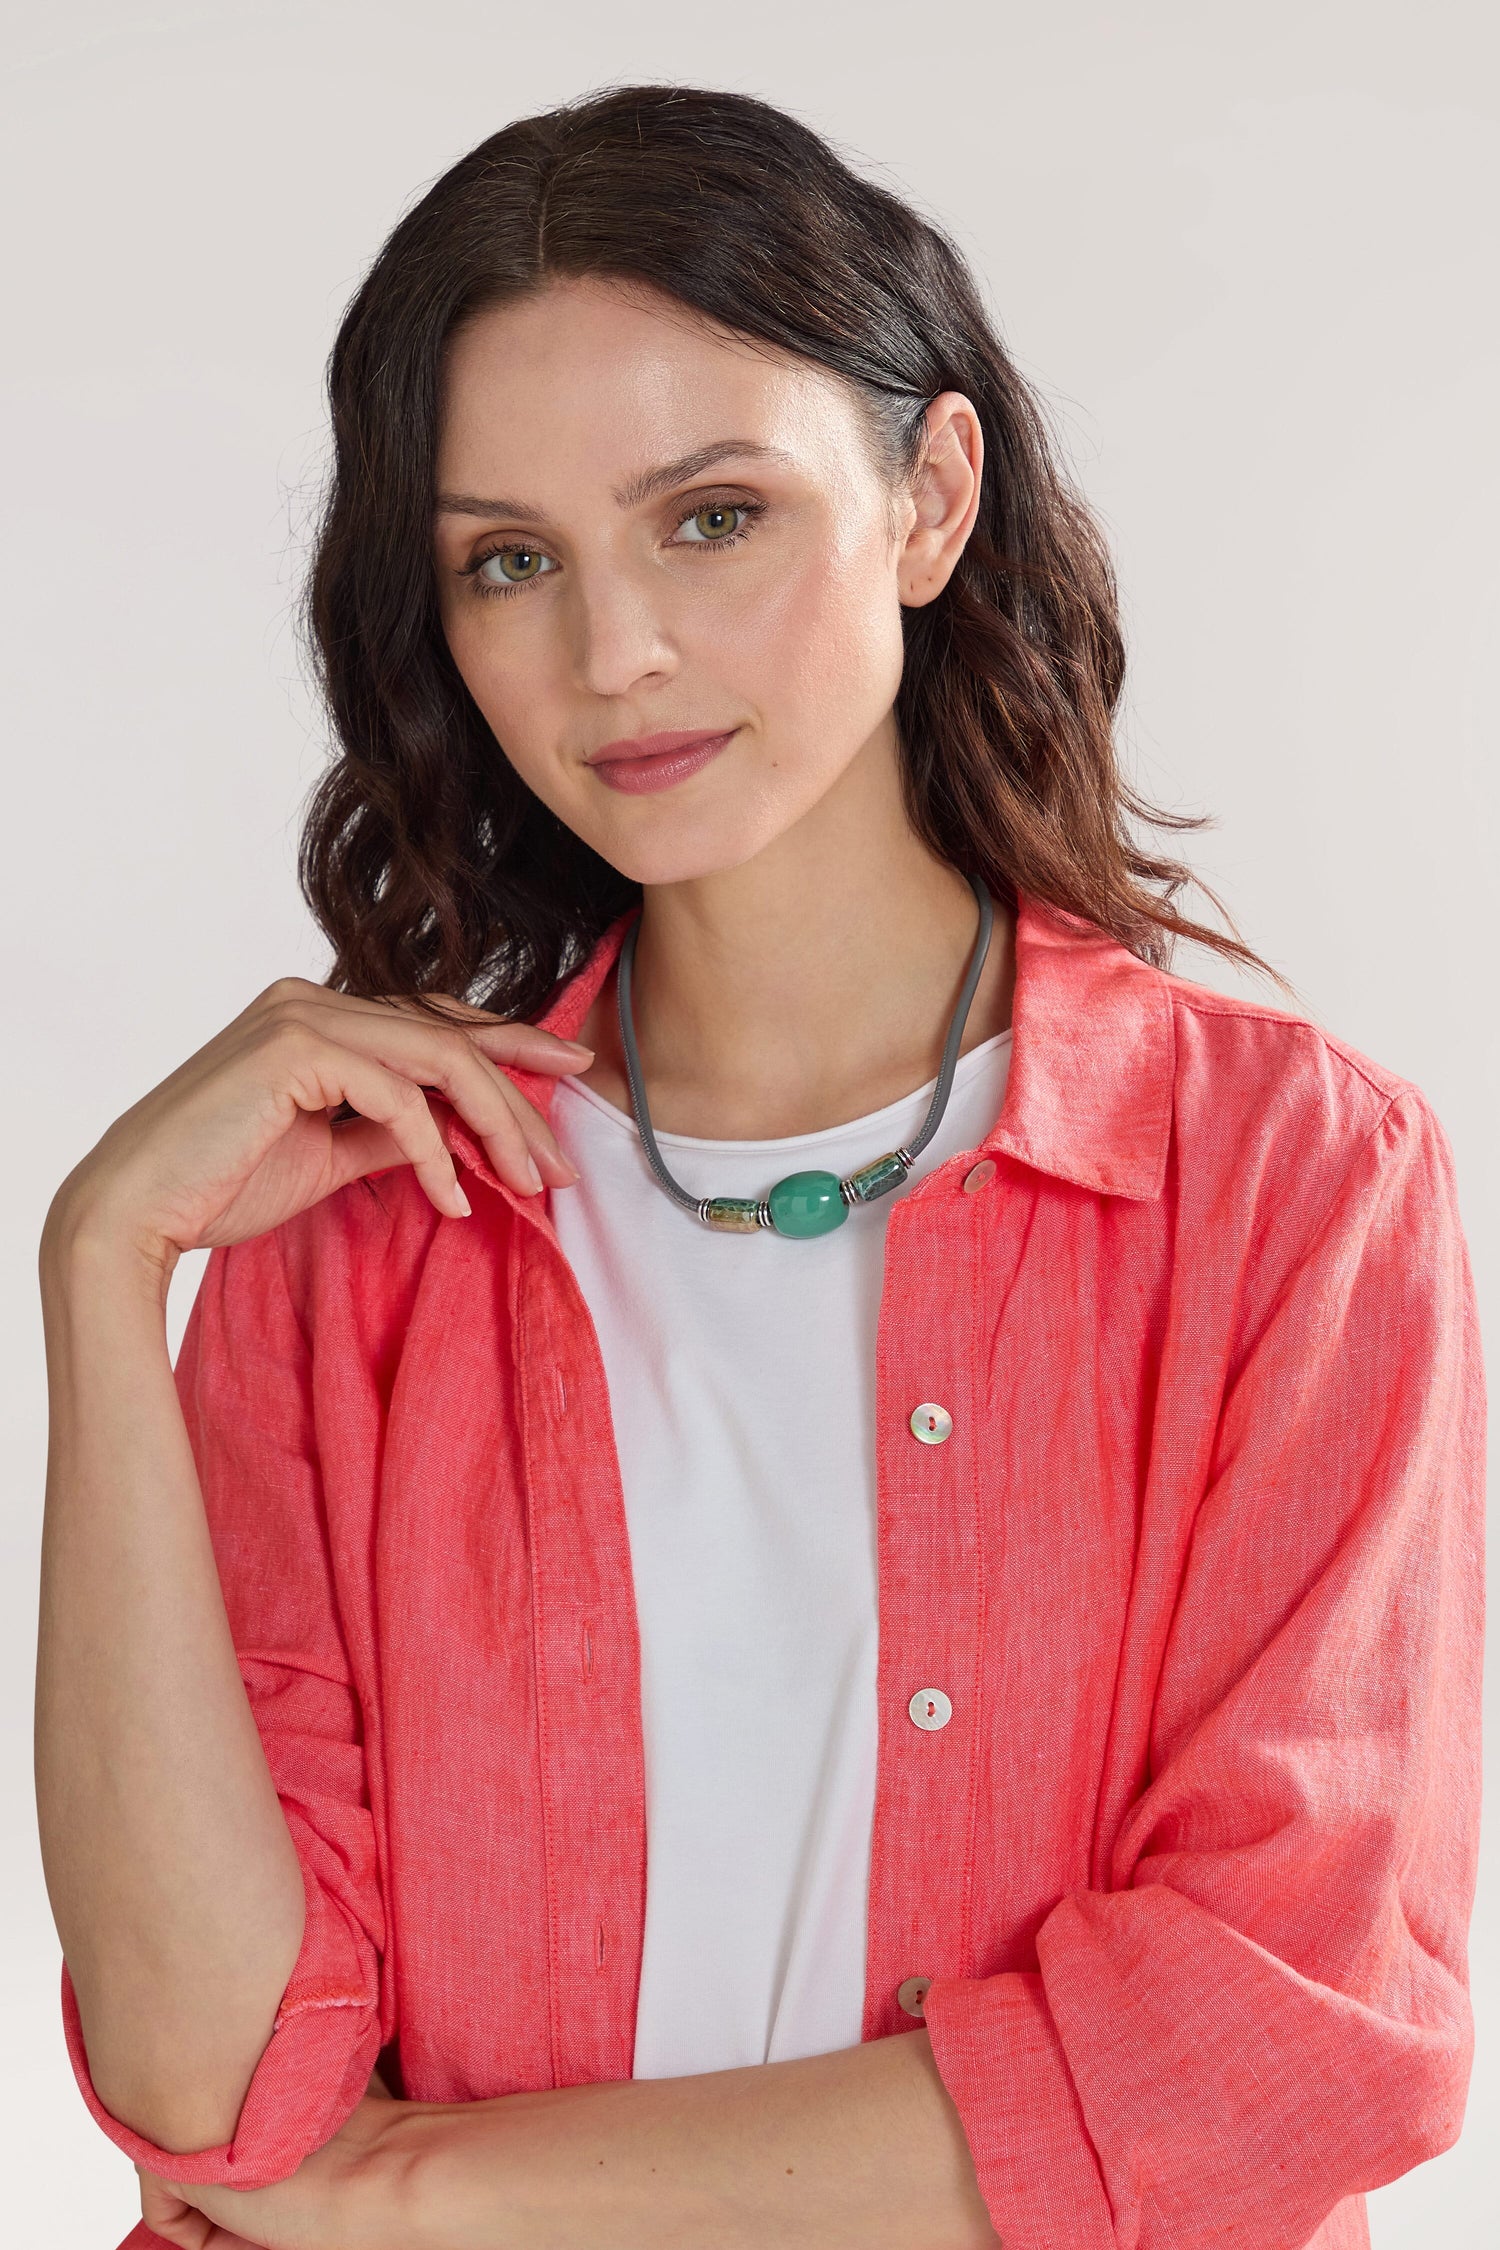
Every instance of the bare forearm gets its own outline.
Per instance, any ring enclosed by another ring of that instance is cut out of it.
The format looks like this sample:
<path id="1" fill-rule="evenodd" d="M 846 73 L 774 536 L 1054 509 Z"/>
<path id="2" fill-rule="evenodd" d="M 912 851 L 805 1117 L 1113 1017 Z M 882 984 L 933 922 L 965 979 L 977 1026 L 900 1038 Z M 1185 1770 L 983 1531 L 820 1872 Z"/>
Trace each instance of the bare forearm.
<path id="1" fill-rule="evenodd" d="M 50 1221 L 40 1260 L 50 1413 L 41 1579 L 35 1745 L 38 1816 L 47 1889 L 78 2002 L 92 2078 L 106 2107 L 150 2139 L 184 2151 L 228 2140 L 301 1942 L 304 1906 L 300 1871 L 240 1677 L 166 1342 L 163 1285 L 132 1252 Z"/>
<path id="2" fill-rule="evenodd" d="M 766 2250 L 910 2250 L 994 2250 L 996 2242 L 956 2110 L 936 2071 L 927 2034 L 919 2031 L 812 2058 L 688 2077 L 584 2086 L 447 2108 L 416 2103 L 394 2109 L 381 2155 L 399 2233 L 412 2250 L 668 2250 Z"/>

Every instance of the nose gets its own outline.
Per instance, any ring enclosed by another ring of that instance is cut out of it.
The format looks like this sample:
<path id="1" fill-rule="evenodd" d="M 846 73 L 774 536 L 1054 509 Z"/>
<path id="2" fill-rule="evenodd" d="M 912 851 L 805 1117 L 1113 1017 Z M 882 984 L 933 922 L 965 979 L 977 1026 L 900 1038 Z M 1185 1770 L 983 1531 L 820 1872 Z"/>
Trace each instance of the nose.
<path id="1" fill-rule="evenodd" d="M 678 661 L 658 590 L 646 578 L 620 566 L 599 563 L 589 570 L 575 569 L 569 593 L 574 675 L 578 686 L 602 698 L 621 697 L 643 681 L 672 676 Z"/>

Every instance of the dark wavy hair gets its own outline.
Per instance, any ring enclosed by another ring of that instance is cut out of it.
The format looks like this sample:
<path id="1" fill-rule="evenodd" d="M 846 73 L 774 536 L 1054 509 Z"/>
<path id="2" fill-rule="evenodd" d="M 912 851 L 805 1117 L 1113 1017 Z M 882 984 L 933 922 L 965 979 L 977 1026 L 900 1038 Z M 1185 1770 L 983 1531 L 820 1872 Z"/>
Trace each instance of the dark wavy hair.
<path id="1" fill-rule="evenodd" d="M 307 806 L 297 864 L 302 891 L 335 953 L 326 984 L 361 996 L 455 993 L 508 1018 L 536 1016 L 604 928 L 642 895 L 522 783 L 458 675 L 440 624 L 432 527 L 442 353 L 459 323 L 567 276 L 645 283 L 725 328 L 820 364 L 851 386 L 891 492 L 920 465 L 927 402 L 947 388 L 967 395 L 981 420 L 986 454 L 978 519 L 948 586 L 927 606 L 903 609 L 904 665 L 896 703 L 907 817 L 932 851 L 1015 908 L 1018 890 L 1094 922 L 1142 958 L 1166 968 L 1177 937 L 1189 937 L 1293 989 L 1241 940 L 1182 917 L 1170 900 L 1193 880 L 1234 929 L 1223 903 L 1185 866 L 1142 849 L 1128 823 L 1183 831 L 1212 821 L 1154 809 L 1121 776 L 1111 729 L 1125 667 L 1115 582 L 1104 538 L 1057 460 L 1042 408 L 1002 346 L 959 249 L 905 201 L 855 171 L 804 122 L 750 95 L 667 84 L 609 87 L 503 128 L 451 166 L 395 226 L 344 314 L 328 364 L 333 459 L 299 618 L 338 745 Z"/>

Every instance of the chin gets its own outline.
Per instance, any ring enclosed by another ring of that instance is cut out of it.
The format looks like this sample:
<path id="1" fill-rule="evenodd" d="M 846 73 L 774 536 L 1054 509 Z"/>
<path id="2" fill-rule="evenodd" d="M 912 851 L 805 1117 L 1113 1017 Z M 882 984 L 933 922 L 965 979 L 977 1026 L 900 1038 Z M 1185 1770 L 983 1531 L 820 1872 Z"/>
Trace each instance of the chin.
<path id="1" fill-rule="evenodd" d="M 747 851 L 741 839 L 716 851 L 704 847 L 695 850 L 643 847 L 603 853 L 623 877 L 646 886 L 661 886 L 692 881 L 737 867 L 754 857 L 759 846 Z"/>
<path id="2" fill-rule="evenodd" d="M 744 865 L 774 840 L 788 822 L 750 832 L 741 819 L 677 823 L 663 810 L 654 818 L 645 818 L 634 836 L 588 837 L 589 842 L 625 879 L 649 886 L 676 884 L 699 879 Z"/>

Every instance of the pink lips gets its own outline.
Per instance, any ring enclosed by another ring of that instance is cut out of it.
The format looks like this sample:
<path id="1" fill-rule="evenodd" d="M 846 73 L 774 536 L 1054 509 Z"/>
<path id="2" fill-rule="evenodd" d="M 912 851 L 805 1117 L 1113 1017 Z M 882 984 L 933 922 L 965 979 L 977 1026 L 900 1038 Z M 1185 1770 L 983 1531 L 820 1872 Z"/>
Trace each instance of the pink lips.
<path id="1" fill-rule="evenodd" d="M 608 744 L 587 761 L 605 784 L 625 793 L 647 793 L 667 788 L 704 767 L 728 744 L 737 728 L 714 734 L 697 731 L 666 731 L 639 738 L 625 739 Z"/>

